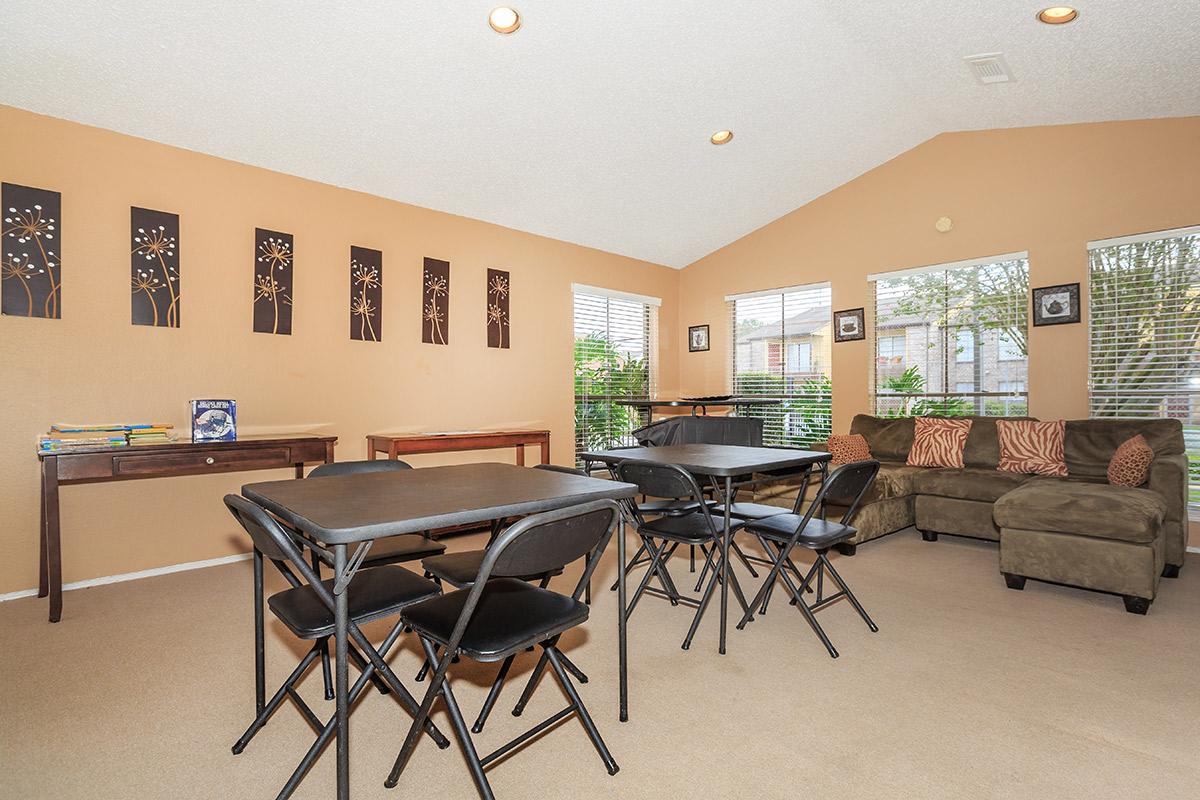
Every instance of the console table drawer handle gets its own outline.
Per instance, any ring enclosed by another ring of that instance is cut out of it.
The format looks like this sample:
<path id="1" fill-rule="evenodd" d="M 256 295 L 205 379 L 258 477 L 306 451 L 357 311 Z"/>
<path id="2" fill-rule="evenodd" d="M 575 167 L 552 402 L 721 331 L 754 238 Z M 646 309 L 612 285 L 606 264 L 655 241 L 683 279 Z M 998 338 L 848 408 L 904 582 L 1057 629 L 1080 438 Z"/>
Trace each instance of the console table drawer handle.
<path id="1" fill-rule="evenodd" d="M 215 463 L 215 459 L 212 457 L 207 457 L 205 461 L 206 461 L 206 464 L 211 465 Z"/>

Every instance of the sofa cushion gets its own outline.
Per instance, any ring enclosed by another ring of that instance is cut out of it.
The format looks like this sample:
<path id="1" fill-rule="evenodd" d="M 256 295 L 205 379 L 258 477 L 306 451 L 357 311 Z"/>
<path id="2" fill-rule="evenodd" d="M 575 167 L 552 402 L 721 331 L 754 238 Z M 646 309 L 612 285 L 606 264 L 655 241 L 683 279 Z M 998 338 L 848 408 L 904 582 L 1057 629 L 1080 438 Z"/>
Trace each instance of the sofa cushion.
<path id="1" fill-rule="evenodd" d="M 875 480 L 861 501 L 862 506 L 882 500 L 910 496 L 916 493 L 916 478 L 928 470 L 924 468 L 912 467 L 892 462 L 882 463 Z M 755 502 L 791 508 L 799 488 L 800 479 L 791 479 L 766 484 L 756 487 L 753 496 Z M 814 497 L 817 486 L 814 481 L 808 496 L 809 501 Z"/>
<path id="2" fill-rule="evenodd" d="M 999 417 L 971 416 L 972 424 L 963 455 L 964 467 L 982 467 L 994 469 L 999 465 L 1000 451 L 998 438 L 997 423 L 1001 421 L 1031 420 L 1036 421 L 1029 417 Z"/>
<path id="3" fill-rule="evenodd" d="M 914 479 L 917 494 L 987 502 L 993 502 L 1029 480 L 1031 476 L 992 469 L 972 468 L 961 469 L 923 469 Z"/>
<path id="4" fill-rule="evenodd" d="M 1121 444 L 1114 454 L 1108 466 L 1107 477 L 1109 484 L 1122 486 L 1137 487 L 1145 483 L 1154 459 L 1154 451 L 1140 433 Z"/>
<path id="5" fill-rule="evenodd" d="M 1063 420 L 1045 422 L 1032 420 L 1001 420 L 996 423 L 1000 450 L 1000 457 L 997 469 L 1008 472 L 1060 476 L 1067 476 L 1067 470 L 1063 450 L 1065 424 Z"/>
<path id="6" fill-rule="evenodd" d="M 996 501 L 993 507 L 993 516 L 997 525 L 1003 528 L 1060 532 L 1139 543 L 1150 543 L 1159 535 L 1166 512 L 1166 504 L 1161 495 L 1149 490 L 1051 478 L 1034 478 L 1012 490 Z"/>
<path id="7" fill-rule="evenodd" d="M 939 467 L 960 468 L 964 466 L 963 453 L 972 423 L 971 419 L 957 419 L 920 417 L 915 420 L 914 442 L 906 462 L 910 466 Z"/>
<path id="8" fill-rule="evenodd" d="M 850 434 L 862 434 L 866 439 L 873 457 L 882 461 L 905 461 L 913 443 L 914 435 L 914 417 L 886 418 L 862 414 L 854 416 L 850 428 Z"/>
<path id="9" fill-rule="evenodd" d="M 1090 420 L 1067 420 L 1064 446 L 1065 458 L 1070 476 L 1106 477 L 1108 465 L 1119 446 L 1132 437 L 1141 434 L 1154 451 L 1156 457 L 1180 455 L 1186 451 L 1181 422 L 1176 419 L 1088 419 Z"/>

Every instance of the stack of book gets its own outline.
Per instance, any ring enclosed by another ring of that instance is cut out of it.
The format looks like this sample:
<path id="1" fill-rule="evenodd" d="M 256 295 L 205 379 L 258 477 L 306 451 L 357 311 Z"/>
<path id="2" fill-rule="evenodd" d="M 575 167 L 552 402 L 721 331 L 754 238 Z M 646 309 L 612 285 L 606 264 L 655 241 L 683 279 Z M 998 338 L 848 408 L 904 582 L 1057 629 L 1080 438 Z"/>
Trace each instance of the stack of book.
<path id="1" fill-rule="evenodd" d="M 157 424 L 142 426 L 130 426 L 128 433 L 129 444 L 134 446 L 156 444 L 165 444 L 174 442 L 176 437 L 173 431 L 173 425 L 167 424 Z"/>
<path id="2" fill-rule="evenodd" d="M 40 453 L 67 452 L 77 450 L 126 447 L 132 444 L 156 444 L 173 442 L 175 438 L 172 424 L 138 424 L 134 425 L 118 424 L 83 425 L 69 424 L 55 424 L 45 436 L 40 437 L 38 447 Z"/>

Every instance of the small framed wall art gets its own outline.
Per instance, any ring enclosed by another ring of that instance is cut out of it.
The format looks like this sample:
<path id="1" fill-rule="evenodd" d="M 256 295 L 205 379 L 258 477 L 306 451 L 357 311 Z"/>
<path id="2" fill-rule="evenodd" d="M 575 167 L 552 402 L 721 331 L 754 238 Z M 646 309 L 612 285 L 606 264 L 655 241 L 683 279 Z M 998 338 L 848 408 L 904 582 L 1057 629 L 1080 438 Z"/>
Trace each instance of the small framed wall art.
<path id="1" fill-rule="evenodd" d="M 351 245 L 350 252 L 350 340 L 380 342 L 382 337 L 382 251 Z"/>
<path id="2" fill-rule="evenodd" d="M 179 243 L 180 221 L 176 214 L 131 206 L 131 322 L 135 325 L 175 328 L 180 328 L 181 294 L 180 255 Z"/>
<path id="3" fill-rule="evenodd" d="M 689 352 L 702 352 L 710 350 L 710 327 L 707 323 L 702 325 L 690 326 L 688 329 L 688 348 Z"/>
<path id="4" fill-rule="evenodd" d="M 256 227 L 255 236 L 253 327 L 254 332 L 291 335 L 292 303 L 293 235 Z"/>
<path id="5" fill-rule="evenodd" d="M 837 311 L 833 313 L 834 333 L 834 342 L 856 341 L 865 339 L 865 323 L 864 319 L 865 309 L 860 308 Z"/>
<path id="6" fill-rule="evenodd" d="M 1067 284 L 1032 289 L 1033 325 L 1038 326 L 1075 323 L 1081 322 L 1080 305 L 1080 283 Z"/>
<path id="7" fill-rule="evenodd" d="M 422 342 L 441 345 L 448 344 L 449 327 L 448 322 L 450 267 L 449 262 L 432 258 L 425 258 L 423 267 L 422 334 Z"/>
<path id="8" fill-rule="evenodd" d="M 487 330 L 487 347 L 492 348 L 508 349 L 510 345 L 509 331 L 510 327 L 509 313 L 510 307 L 510 272 L 488 268 L 487 273 L 487 288 L 486 292 L 487 310 L 486 316 Z"/>

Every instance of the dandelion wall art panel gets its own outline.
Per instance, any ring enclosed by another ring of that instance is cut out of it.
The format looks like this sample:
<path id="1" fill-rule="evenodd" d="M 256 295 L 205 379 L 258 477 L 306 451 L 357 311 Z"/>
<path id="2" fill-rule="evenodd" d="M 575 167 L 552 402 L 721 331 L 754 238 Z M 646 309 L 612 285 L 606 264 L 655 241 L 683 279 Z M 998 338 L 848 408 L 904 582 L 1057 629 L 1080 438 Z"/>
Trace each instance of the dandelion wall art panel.
<path id="1" fill-rule="evenodd" d="M 509 326 L 510 272 L 488 268 L 487 273 L 487 309 L 486 313 L 487 327 L 487 347 L 508 349 L 510 345 Z"/>
<path id="2" fill-rule="evenodd" d="M 449 262 L 425 257 L 423 271 L 422 342 L 444 345 L 448 343 L 448 320 L 450 268 Z"/>
<path id="3" fill-rule="evenodd" d="M 61 195 L 57 192 L 5 183 L 0 188 L 0 201 L 3 205 L 3 225 L 0 229 L 0 254 L 2 258 L 2 285 L 0 307 L 5 315 L 59 319 L 61 315 L 61 228 L 60 223 Z"/>
<path id="4" fill-rule="evenodd" d="M 382 341 L 382 252 L 366 248 L 352 246 L 350 265 L 350 336 L 352 340 L 367 341 Z"/>
<path id="5" fill-rule="evenodd" d="M 134 325 L 180 328 L 181 283 L 180 278 L 179 217 L 175 214 L 135 207 L 131 207 L 131 289 L 132 293 L 131 320 Z"/>
<path id="6" fill-rule="evenodd" d="M 262 333 L 291 335 L 293 285 L 293 235 L 259 228 L 255 229 L 253 331 Z"/>

